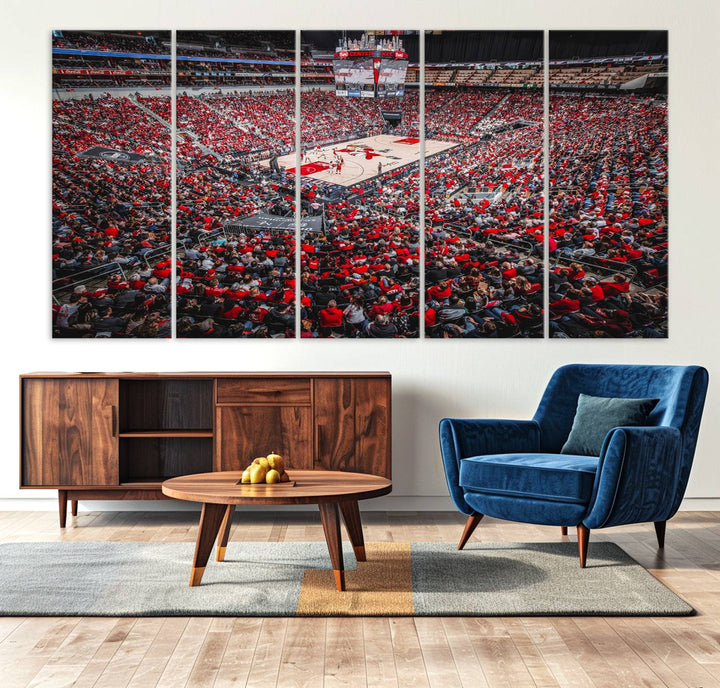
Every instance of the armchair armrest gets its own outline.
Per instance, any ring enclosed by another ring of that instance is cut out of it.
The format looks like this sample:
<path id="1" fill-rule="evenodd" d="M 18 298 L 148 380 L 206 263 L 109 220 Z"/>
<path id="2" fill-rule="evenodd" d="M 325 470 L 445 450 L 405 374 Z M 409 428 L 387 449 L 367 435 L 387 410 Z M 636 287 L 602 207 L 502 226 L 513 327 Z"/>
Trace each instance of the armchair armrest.
<path id="1" fill-rule="evenodd" d="M 670 518 L 678 508 L 680 499 L 676 499 L 682 463 L 682 435 L 678 429 L 670 426 L 652 426 L 648 427 L 620 427 L 612 429 L 605 438 L 599 462 L 588 513 L 583 522 L 589 529 L 634 523 L 664 521 Z"/>
<path id="2" fill-rule="evenodd" d="M 451 497 L 458 510 L 467 515 L 474 511 L 464 500 L 463 492 L 459 485 L 459 475 L 460 461 L 464 458 L 481 455 L 497 453 L 538 452 L 540 447 L 540 428 L 536 421 L 501 420 L 493 419 L 446 419 L 440 421 L 440 444 L 446 477 Z"/>

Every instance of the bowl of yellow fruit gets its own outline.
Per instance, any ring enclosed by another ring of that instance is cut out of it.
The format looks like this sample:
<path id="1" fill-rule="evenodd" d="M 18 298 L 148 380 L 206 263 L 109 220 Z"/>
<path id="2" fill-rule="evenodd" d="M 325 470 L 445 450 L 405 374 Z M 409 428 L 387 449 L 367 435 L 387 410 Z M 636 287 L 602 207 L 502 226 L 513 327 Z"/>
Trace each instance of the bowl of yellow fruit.
<path id="1" fill-rule="evenodd" d="M 275 452 L 271 452 L 266 457 L 257 457 L 244 470 L 239 484 L 266 485 L 287 484 L 294 485 L 295 481 L 291 481 L 286 471 L 283 457 Z"/>

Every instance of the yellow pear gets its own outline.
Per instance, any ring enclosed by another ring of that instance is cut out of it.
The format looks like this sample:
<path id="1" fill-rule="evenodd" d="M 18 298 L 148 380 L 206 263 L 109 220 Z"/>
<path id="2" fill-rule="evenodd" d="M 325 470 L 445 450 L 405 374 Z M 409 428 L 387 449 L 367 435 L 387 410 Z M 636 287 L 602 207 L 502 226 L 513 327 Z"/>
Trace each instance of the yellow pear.
<path id="1" fill-rule="evenodd" d="M 243 471 L 241 479 L 241 483 L 246 484 L 244 483 L 249 483 L 251 482 L 250 475 L 250 468 L 248 467 Z"/>
<path id="2" fill-rule="evenodd" d="M 267 484 L 272 484 L 280 482 L 280 474 L 276 469 L 272 469 L 267 472 L 265 479 Z"/>
<path id="3" fill-rule="evenodd" d="M 259 457 L 255 459 L 254 458 L 253 464 L 257 464 L 261 465 L 267 470 L 270 466 L 270 465 L 267 458 L 265 457 Z"/>
<path id="4" fill-rule="evenodd" d="M 285 468 L 283 457 L 279 454 L 272 452 L 266 457 L 270 467 L 277 470 L 281 475 Z"/>
<path id="5" fill-rule="evenodd" d="M 263 483 L 265 480 L 267 469 L 261 464 L 254 464 L 250 469 L 250 483 L 255 484 Z"/>

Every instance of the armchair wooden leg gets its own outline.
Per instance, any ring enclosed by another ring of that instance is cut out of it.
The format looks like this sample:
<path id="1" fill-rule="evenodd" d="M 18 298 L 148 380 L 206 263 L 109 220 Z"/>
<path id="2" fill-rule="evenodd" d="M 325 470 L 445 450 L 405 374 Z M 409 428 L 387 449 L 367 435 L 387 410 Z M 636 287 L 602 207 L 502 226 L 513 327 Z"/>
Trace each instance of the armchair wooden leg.
<path id="1" fill-rule="evenodd" d="M 577 526 L 578 548 L 581 568 L 585 568 L 586 564 L 588 543 L 589 541 L 590 530 L 581 523 Z"/>
<path id="2" fill-rule="evenodd" d="M 657 522 L 654 522 L 654 525 L 658 543 L 658 548 L 664 548 L 666 528 L 666 521 L 661 521 Z"/>
<path id="3" fill-rule="evenodd" d="M 568 527 L 566 526 L 561 526 L 561 535 L 563 536 L 567 536 L 568 534 Z"/>
<path id="4" fill-rule="evenodd" d="M 483 514 L 474 513 L 468 516 L 458 547 L 458 550 L 462 550 L 483 517 Z"/>

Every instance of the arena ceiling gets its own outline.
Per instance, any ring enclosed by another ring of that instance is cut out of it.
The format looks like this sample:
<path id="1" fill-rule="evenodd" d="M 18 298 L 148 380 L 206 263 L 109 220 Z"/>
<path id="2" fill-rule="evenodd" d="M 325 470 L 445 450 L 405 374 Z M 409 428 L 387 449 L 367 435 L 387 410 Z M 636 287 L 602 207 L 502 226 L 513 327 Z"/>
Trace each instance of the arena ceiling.
<path id="1" fill-rule="evenodd" d="M 475 62 L 496 61 L 530 61 L 543 59 L 543 31 L 474 31 L 427 31 L 425 37 L 425 58 L 427 63 Z M 550 47 L 552 59 L 614 57 L 641 54 L 667 54 L 667 31 L 628 31 L 550 31 Z M 340 37 L 345 34 L 349 37 L 359 37 L 363 31 L 302 31 L 302 43 L 304 48 L 328 52 L 333 51 Z M 411 34 L 403 36 L 403 42 L 412 63 L 419 60 L 418 34 Z"/>
<path id="2" fill-rule="evenodd" d="M 668 50 L 668 31 L 635 31 L 631 30 L 619 31 L 551 31 L 550 36 L 550 59 L 596 58 L 603 57 L 616 57 L 637 55 L 666 54 Z"/>
<path id="3" fill-rule="evenodd" d="M 425 33 L 425 58 L 427 63 L 515 61 L 524 61 L 543 60 L 543 31 L 438 31 Z"/>

